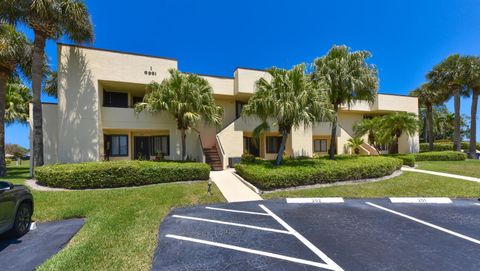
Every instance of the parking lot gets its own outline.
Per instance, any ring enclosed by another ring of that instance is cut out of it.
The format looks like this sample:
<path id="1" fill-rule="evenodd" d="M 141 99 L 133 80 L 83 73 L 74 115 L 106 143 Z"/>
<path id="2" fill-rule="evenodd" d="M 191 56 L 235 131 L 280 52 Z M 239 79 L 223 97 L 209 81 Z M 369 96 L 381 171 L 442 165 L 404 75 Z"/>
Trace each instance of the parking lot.
<path id="1" fill-rule="evenodd" d="M 81 229 L 85 222 L 83 219 L 69 219 L 67 220 L 37 223 L 37 228 L 29 232 L 25 235 L 19 238 L 12 238 L 4 235 L 0 235 L 0 270 L 28 271 L 33 270 L 62 249 L 77 232 Z"/>
<path id="2" fill-rule="evenodd" d="M 175 209 L 167 216 L 160 226 L 159 243 L 154 256 L 153 270 L 480 270 L 480 202 L 475 200 L 454 200 L 448 203 L 426 203 L 422 200 L 409 203 L 394 203 L 389 199 L 364 199 L 358 200 L 333 201 L 332 203 L 288 203 L 284 200 L 221 204 Z"/>

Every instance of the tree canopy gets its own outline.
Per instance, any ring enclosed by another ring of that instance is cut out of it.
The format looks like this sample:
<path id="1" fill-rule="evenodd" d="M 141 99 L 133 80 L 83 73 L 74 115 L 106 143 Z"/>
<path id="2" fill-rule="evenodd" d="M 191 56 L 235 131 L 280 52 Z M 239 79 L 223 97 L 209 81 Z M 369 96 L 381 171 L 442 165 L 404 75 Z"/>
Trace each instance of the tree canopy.
<path id="1" fill-rule="evenodd" d="M 242 116 L 245 117 L 253 116 L 260 120 L 261 124 L 256 128 L 266 129 L 270 129 L 269 120 L 273 121 L 282 137 L 281 144 L 277 154 L 276 165 L 279 165 L 282 159 L 287 139 L 293 128 L 297 128 L 301 125 L 308 126 L 315 122 L 330 118 L 331 114 L 331 105 L 323 92 L 317 89 L 325 86 L 322 84 L 314 84 L 307 76 L 305 72 L 306 66 L 301 63 L 289 70 L 277 68 L 271 68 L 266 71 L 271 76 L 271 80 L 263 78 L 259 79 L 256 84 L 256 91 L 249 100 L 247 105 L 243 106 Z"/>

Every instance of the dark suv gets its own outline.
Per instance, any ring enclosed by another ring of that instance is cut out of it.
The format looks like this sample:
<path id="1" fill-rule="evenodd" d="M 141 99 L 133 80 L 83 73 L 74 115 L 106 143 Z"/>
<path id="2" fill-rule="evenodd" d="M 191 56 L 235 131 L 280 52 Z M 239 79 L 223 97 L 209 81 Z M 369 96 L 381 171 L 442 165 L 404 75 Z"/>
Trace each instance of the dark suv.
<path id="1" fill-rule="evenodd" d="M 16 237 L 20 237 L 29 231 L 31 223 L 31 219 L 33 212 L 33 197 L 30 191 L 24 185 L 14 185 L 8 182 L 0 181 L 0 234 L 8 232 Z"/>

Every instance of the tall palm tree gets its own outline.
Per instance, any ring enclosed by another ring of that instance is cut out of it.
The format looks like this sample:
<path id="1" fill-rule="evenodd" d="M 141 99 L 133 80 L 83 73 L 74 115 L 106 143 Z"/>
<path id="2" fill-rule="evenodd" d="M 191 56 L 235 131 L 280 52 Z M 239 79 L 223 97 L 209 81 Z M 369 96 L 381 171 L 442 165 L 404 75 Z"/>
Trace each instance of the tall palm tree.
<path id="1" fill-rule="evenodd" d="M 260 119 L 262 123 L 258 126 L 264 129 L 269 129 L 268 119 L 272 119 L 277 126 L 282 138 L 275 163 L 277 166 L 281 163 L 287 140 L 293 128 L 298 128 L 301 124 L 308 126 L 315 122 L 328 118 L 330 113 L 329 109 L 330 107 L 325 95 L 322 95 L 320 91 L 316 90 L 320 85 L 316 85 L 305 75 L 306 65 L 300 64 L 288 70 L 277 68 L 270 68 L 267 71 L 271 77 L 270 81 L 262 78 L 256 82 L 256 91 L 242 110 L 242 117 L 254 116 Z"/>
<path id="2" fill-rule="evenodd" d="M 459 151 L 461 150 L 461 114 L 460 109 L 461 96 L 467 96 L 468 92 L 466 86 L 466 75 L 467 77 L 466 69 L 467 65 L 466 64 L 465 58 L 456 53 L 448 57 L 440 63 L 435 66 L 427 75 L 427 78 L 433 83 L 440 86 L 447 91 L 447 94 L 454 97 L 455 123 L 453 139 L 454 150 Z"/>
<path id="3" fill-rule="evenodd" d="M 472 56 L 466 57 L 467 69 L 467 83 L 468 89 L 471 89 L 472 97 L 471 111 L 470 122 L 470 131 L 469 154 L 469 158 L 474 159 L 476 158 L 476 133 L 477 131 L 476 126 L 477 112 L 478 104 L 478 100 L 480 85 L 480 57 Z"/>
<path id="4" fill-rule="evenodd" d="M 428 134 L 429 150 L 432 151 L 434 150 L 434 137 L 433 114 L 433 106 L 441 103 L 445 101 L 448 97 L 445 90 L 442 89 L 441 86 L 433 84 L 429 82 L 423 84 L 418 88 L 411 92 L 410 91 L 410 96 L 414 96 L 418 98 L 420 105 L 423 105 L 426 109 L 427 130 Z"/>
<path id="5" fill-rule="evenodd" d="M 146 87 L 147 92 L 142 103 L 138 103 L 135 108 L 136 113 L 145 110 L 151 112 L 165 111 L 171 114 L 175 119 L 177 123 L 177 128 L 181 131 L 182 153 L 182 160 L 186 160 L 186 132 L 191 129 L 196 127 L 202 120 L 209 124 L 213 124 L 217 126 L 221 125 L 223 113 L 223 108 L 215 104 L 211 87 L 207 80 L 194 74 L 186 74 L 174 69 L 169 70 L 170 77 L 165 79 L 161 83 L 153 82 Z"/>
<path id="6" fill-rule="evenodd" d="M 415 134 L 418 131 L 419 123 L 416 115 L 412 113 L 402 112 L 394 112 L 396 113 L 389 114 L 382 117 L 382 129 L 386 135 L 390 135 L 393 139 L 393 143 L 390 147 L 390 153 L 398 153 L 398 141 L 401 135 L 404 134 L 411 136 Z"/>
<path id="7" fill-rule="evenodd" d="M 7 83 L 14 75 L 17 69 L 25 68 L 27 63 L 29 62 L 28 59 L 31 55 L 31 45 L 27 38 L 21 33 L 16 31 L 14 27 L 10 25 L 1 23 L 0 26 L 0 176 L 4 177 L 6 173 L 5 154 L 5 119 L 6 97 Z"/>
<path id="8" fill-rule="evenodd" d="M 312 75 L 313 80 L 317 82 L 325 82 L 329 100 L 333 106 L 334 114 L 332 120 L 331 143 L 329 153 L 330 159 L 333 159 L 336 152 L 338 115 L 341 104 L 349 107 L 357 101 L 364 100 L 373 103 L 377 97 L 378 82 L 377 69 L 372 65 L 367 63 L 366 59 L 370 57 L 371 53 L 367 51 L 359 51 L 351 52 L 350 47 L 344 46 L 333 46 L 325 56 L 315 59 L 314 64 L 314 71 Z"/>
<path id="9" fill-rule="evenodd" d="M 89 42 L 93 41 L 93 29 L 89 14 L 83 0 L 4 0 L 0 2 L 0 20 L 7 21 L 11 23 L 24 23 L 30 27 L 34 33 L 34 44 L 31 76 L 32 74 L 33 108 L 33 152 L 34 166 L 40 166 L 44 164 L 43 153 L 43 133 L 41 99 L 40 101 L 43 73 L 44 56 L 45 44 L 47 39 L 57 40 L 63 36 L 67 37 L 74 42 L 78 43 Z"/>
<path id="10" fill-rule="evenodd" d="M 29 116 L 29 105 L 32 99 L 31 91 L 28 87 L 21 83 L 18 77 L 12 77 L 7 84 L 6 90 L 5 113 L 5 123 L 10 124 L 14 122 L 27 123 Z"/>

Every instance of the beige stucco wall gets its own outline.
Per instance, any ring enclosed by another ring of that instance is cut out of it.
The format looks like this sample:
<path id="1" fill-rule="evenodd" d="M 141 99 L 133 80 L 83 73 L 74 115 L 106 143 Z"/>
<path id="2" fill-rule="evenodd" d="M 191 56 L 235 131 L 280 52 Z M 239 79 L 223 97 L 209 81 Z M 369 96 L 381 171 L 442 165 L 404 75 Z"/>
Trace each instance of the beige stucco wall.
<path id="1" fill-rule="evenodd" d="M 291 148 L 292 156 L 296 157 L 307 156 L 312 156 L 313 150 L 313 142 L 312 127 L 304 127 L 304 125 L 300 125 L 300 127 L 292 129 L 291 138 Z"/>
<path id="2" fill-rule="evenodd" d="M 235 93 L 242 93 L 253 94 L 255 87 L 256 83 L 260 78 L 264 78 L 271 81 L 271 76 L 265 71 L 250 69 L 241 68 L 237 68 L 234 73 L 235 81 L 234 85 L 235 87 Z"/>
<path id="3" fill-rule="evenodd" d="M 213 94 L 218 95 L 226 95 L 233 96 L 234 94 L 234 79 L 232 78 L 221 77 L 209 76 L 201 75 L 201 77 L 207 80 L 211 86 L 213 90 Z"/>
<path id="4" fill-rule="evenodd" d="M 71 162 L 92 161 L 100 159 L 103 146 L 101 98 L 102 90 L 99 86 L 99 80 L 104 80 L 146 84 L 153 80 L 162 81 L 168 74 L 168 69 L 177 68 L 176 60 L 149 57 L 76 47 L 59 45 L 58 85 L 58 156 L 59 162 Z M 146 75 L 145 71 L 154 71 L 157 75 Z"/>

